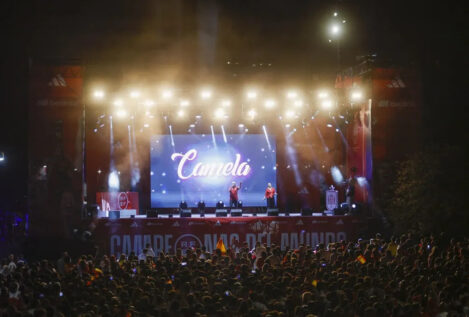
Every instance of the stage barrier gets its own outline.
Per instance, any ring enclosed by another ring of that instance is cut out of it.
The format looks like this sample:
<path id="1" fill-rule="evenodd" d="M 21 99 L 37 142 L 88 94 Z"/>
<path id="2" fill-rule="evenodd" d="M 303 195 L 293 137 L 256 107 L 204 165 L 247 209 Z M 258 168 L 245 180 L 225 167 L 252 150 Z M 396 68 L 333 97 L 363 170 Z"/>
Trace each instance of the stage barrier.
<path id="1" fill-rule="evenodd" d="M 95 241 L 107 253 L 117 255 L 123 253 L 128 254 L 133 251 L 138 255 L 148 242 L 156 252 L 174 253 L 179 248 L 183 250 L 205 246 L 209 252 L 213 251 L 220 237 L 228 248 L 239 248 L 244 242 L 248 243 L 249 248 L 253 248 L 257 240 L 270 245 L 275 244 L 281 246 L 282 250 L 289 248 L 296 248 L 301 244 L 314 246 L 320 243 L 326 243 L 355 239 L 367 229 L 366 220 L 350 216 L 321 216 L 309 217 L 294 216 L 290 217 L 239 217 L 217 218 L 192 218 L 118 219 L 114 220 L 106 219 L 99 219 L 94 233 Z"/>

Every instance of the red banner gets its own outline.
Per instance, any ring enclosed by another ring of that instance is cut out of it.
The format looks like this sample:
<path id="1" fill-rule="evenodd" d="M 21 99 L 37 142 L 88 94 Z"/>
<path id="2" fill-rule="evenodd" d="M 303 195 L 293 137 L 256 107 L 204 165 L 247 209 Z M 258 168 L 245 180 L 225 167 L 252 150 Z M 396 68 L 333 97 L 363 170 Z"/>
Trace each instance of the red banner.
<path id="1" fill-rule="evenodd" d="M 102 211 L 119 210 L 126 209 L 135 210 L 139 211 L 139 198 L 137 192 L 97 192 L 96 195 L 96 201 L 98 205 Z"/>
<path id="2" fill-rule="evenodd" d="M 106 253 L 117 255 L 121 253 L 128 254 L 133 251 L 138 255 L 148 242 L 156 252 L 174 253 L 177 248 L 184 250 L 190 248 L 205 246 L 209 252 L 213 251 L 220 237 L 224 242 L 226 247 L 236 248 L 247 242 L 250 249 L 255 246 L 256 240 L 269 245 L 276 244 L 283 249 L 290 248 L 297 248 L 300 244 L 314 246 L 320 243 L 326 243 L 354 239 L 367 227 L 365 221 L 359 218 L 349 216 L 299 217 L 239 217 L 217 218 L 177 218 L 133 219 L 99 219 L 94 233 L 96 242 L 101 246 Z"/>

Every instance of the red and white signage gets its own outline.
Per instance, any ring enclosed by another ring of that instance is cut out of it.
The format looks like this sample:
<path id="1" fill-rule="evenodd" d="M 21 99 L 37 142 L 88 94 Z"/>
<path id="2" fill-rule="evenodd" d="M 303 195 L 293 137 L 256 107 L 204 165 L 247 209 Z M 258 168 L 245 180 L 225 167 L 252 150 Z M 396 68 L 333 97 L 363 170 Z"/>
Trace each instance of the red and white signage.
<path id="1" fill-rule="evenodd" d="M 102 211 L 119 210 L 129 210 L 127 209 L 134 210 L 139 210 L 139 201 L 137 192 L 97 192 L 96 195 L 96 201 L 98 205 Z"/>

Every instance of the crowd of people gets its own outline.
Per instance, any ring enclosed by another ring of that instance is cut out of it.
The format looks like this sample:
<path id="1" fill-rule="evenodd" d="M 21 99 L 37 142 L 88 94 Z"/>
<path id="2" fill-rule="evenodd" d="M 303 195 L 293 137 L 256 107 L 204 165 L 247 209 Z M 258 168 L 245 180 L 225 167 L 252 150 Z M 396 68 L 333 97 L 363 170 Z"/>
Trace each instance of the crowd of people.
<path id="1" fill-rule="evenodd" d="M 266 246 L 259 243 L 251 250 L 246 245 L 236 251 L 217 249 L 211 254 L 202 249 L 177 250 L 176 254 L 156 254 L 148 244 L 141 254 L 118 255 L 83 255 L 75 260 L 66 252 L 56 261 L 31 262 L 13 255 L 2 261 L 0 269 L 0 316 L 235 316 L 469 316 L 469 268 L 468 264 L 469 240 L 448 239 L 444 236 L 417 237 L 411 234 L 385 240 L 378 234 L 373 239 L 314 246 L 302 246 L 294 250 L 282 250 L 276 245 Z"/>

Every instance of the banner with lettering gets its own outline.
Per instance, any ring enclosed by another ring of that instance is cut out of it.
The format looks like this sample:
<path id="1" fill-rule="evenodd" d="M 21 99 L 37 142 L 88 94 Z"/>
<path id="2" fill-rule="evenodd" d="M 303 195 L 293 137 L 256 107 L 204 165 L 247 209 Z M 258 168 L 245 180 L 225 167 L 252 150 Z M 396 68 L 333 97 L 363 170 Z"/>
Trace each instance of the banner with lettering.
<path id="1" fill-rule="evenodd" d="M 178 248 L 183 250 L 205 246 L 209 252 L 213 251 L 219 239 L 223 239 L 225 245 L 230 248 L 238 248 L 246 241 L 249 248 L 253 248 L 257 240 L 268 245 L 276 244 L 284 250 L 288 248 L 296 248 L 301 244 L 315 246 L 320 243 L 327 243 L 358 238 L 366 229 L 366 220 L 350 216 L 296 217 L 238 217 L 216 218 L 177 218 L 133 219 L 99 219 L 94 233 L 95 241 L 108 253 L 116 255 L 133 252 L 139 254 L 147 243 L 157 252 L 174 253 Z"/>

